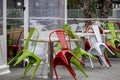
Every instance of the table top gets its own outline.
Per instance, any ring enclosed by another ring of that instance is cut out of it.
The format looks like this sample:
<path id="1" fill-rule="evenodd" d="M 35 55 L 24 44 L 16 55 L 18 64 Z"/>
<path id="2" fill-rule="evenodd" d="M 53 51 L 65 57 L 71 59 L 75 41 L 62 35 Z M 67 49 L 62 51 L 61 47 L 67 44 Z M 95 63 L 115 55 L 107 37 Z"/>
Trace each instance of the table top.
<path id="1" fill-rule="evenodd" d="M 110 30 L 104 30 L 105 33 L 110 33 Z M 120 32 L 120 30 L 115 30 L 115 32 Z"/>
<path id="2" fill-rule="evenodd" d="M 75 33 L 76 36 L 79 37 L 91 36 L 95 36 L 95 34 L 93 33 Z M 105 34 L 100 34 L 103 36 L 105 36 Z"/>
<path id="3" fill-rule="evenodd" d="M 76 32 L 78 33 L 82 33 L 85 32 L 78 29 Z M 110 30 L 104 30 L 104 33 L 110 33 Z M 120 30 L 115 30 L 115 32 L 120 32 Z M 89 30 L 89 32 L 93 32 L 93 30 Z"/>
<path id="4" fill-rule="evenodd" d="M 50 42 L 49 38 L 47 37 L 42 37 L 38 39 L 38 42 Z M 57 38 L 52 38 L 51 40 L 54 42 L 59 42 L 59 39 Z M 75 41 L 79 41 L 79 39 L 70 39 L 70 41 L 74 42 Z M 32 39 L 29 41 L 36 41 L 36 39 Z M 27 39 L 21 39 L 23 41 Z"/>

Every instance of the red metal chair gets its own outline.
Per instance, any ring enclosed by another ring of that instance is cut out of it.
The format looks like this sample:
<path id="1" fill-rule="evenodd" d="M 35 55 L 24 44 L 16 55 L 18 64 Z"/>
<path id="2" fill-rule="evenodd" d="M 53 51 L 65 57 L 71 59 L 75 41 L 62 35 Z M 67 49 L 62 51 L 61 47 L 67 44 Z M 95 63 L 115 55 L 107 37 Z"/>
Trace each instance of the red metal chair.
<path id="1" fill-rule="evenodd" d="M 120 22 L 115 22 L 119 28 L 120 30 Z"/>
<path id="2" fill-rule="evenodd" d="M 70 37 L 67 32 L 64 31 L 59 29 L 60 30 L 56 30 L 50 33 L 49 37 L 51 46 L 52 46 L 53 51 L 55 54 L 55 56 L 52 62 L 53 68 L 56 76 L 56 80 L 58 80 L 58 74 L 57 76 L 56 66 L 61 65 L 66 67 L 72 76 L 73 76 L 74 80 L 78 80 L 76 79 L 76 75 L 70 64 L 70 61 L 72 57 L 76 58 L 76 61 L 77 59 L 80 63 L 81 64 L 85 64 L 81 61 L 72 53 L 71 48 L 70 41 Z M 59 40 L 62 47 L 62 49 L 56 52 L 55 53 L 54 46 L 54 45 L 52 41 L 54 35 L 54 38 L 56 35 Z M 69 43 L 69 48 L 68 46 Z M 67 42 L 66 40 L 67 38 Z"/>
<path id="3" fill-rule="evenodd" d="M 19 34 L 16 44 L 10 45 L 8 45 L 7 50 L 7 61 L 10 56 L 10 52 L 12 52 L 13 56 L 11 57 L 15 57 L 16 56 L 18 51 L 23 49 L 23 47 L 18 43 L 20 43 L 20 39 L 24 30 L 25 29 L 22 29 Z"/>

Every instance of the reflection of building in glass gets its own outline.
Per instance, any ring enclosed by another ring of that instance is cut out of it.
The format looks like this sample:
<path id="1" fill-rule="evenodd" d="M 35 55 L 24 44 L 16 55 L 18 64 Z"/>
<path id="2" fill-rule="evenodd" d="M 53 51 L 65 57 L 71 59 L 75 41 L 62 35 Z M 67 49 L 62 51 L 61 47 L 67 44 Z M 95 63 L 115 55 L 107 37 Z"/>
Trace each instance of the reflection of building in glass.
<path id="1" fill-rule="evenodd" d="M 3 0 L 0 0 L 0 35 L 4 34 L 3 33 L 3 25 L 2 27 L 3 24 L 3 20 L 2 22 L 3 18 Z"/>
<path id="2" fill-rule="evenodd" d="M 24 5 L 24 0 L 7 0 L 7 25 L 10 25 L 12 29 L 12 27 L 16 28 L 14 27 L 19 27 L 23 25 L 24 23 L 23 24 L 24 17 L 24 13 L 23 9 Z"/>
<path id="3" fill-rule="evenodd" d="M 112 6 L 113 10 L 112 11 L 112 17 L 116 18 L 120 18 L 120 0 L 112 0 L 112 4 L 113 2 Z"/>
<path id="4" fill-rule="evenodd" d="M 59 28 L 62 26 L 63 26 L 64 20 L 63 21 L 64 15 L 64 2 L 63 4 L 64 0 L 30 0 L 29 5 L 29 14 L 30 20 L 36 20 L 38 24 L 44 25 L 47 26 L 48 29 L 52 29 Z"/>
<path id="5" fill-rule="evenodd" d="M 112 5 L 110 7 L 111 11 L 110 9 L 109 17 L 112 18 L 120 18 L 120 0 L 110 0 L 112 1 Z M 82 8 L 76 8 L 78 9 L 73 8 L 75 9 L 71 8 L 67 10 L 68 12 L 67 11 L 68 15 L 67 13 L 69 19 L 70 18 L 74 18 L 72 19 L 77 18 L 84 18 L 84 14 L 83 13 Z M 99 1 L 98 4 L 98 8 L 96 8 L 96 14 L 94 14 L 96 19 L 97 18 L 98 18 L 100 14 L 101 13 L 99 13 L 102 6 L 104 0 L 97 0 Z M 70 20 L 68 20 L 68 22 L 69 24 L 76 23 L 76 24 L 80 22 L 84 22 L 84 21 Z"/>
<path id="6" fill-rule="evenodd" d="M 112 7 L 115 8 L 120 8 L 120 0 L 112 0 L 112 4 L 113 2 Z"/>

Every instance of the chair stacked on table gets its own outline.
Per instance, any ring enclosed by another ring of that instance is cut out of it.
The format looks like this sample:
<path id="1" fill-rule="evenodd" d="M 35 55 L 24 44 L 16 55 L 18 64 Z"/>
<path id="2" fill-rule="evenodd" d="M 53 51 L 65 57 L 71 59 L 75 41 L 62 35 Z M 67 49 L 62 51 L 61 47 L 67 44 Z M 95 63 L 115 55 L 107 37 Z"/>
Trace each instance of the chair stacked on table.
<path id="1" fill-rule="evenodd" d="M 90 61 L 92 68 L 94 68 L 92 60 L 92 58 L 97 59 L 100 63 L 102 66 L 102 62 L 104 63 L 107 68 L 111 67 L 111 64 L 106 53 L 106 50 L 113 55 L 114 55 L 113 51 L 114 53 L 115 51 L 115 55 L 119 58 L 120 54 L 117 52 L 120 52 L 119 45 L 118 45 L 120 42 L 116 35 L 113 27 L 114 27 L 113 23 L 110 23 L 110 22 L 106 25 L 109 27 L 112 37 L 112 39 L 107 42 L 106 40 L 104 43 L 102 36 L 103 34 L 104 36 L 104 32 L 103 30 L 100 23 L 99 24 L 95 22 L 95 23 L 88 25 L 85 30 L 85 33 L 88 34 L 90 29 L 92 30 L 92 35 L 93 33 L 94 37 L 92 37 L 88 35 L 85 36 L 85 50 L 81 48 L 79 42 L 75 42 L 71 42 L 71 39 L 76 39 L 75 31 L 72 31 L 71 27 L 70 25 L 66 25 L 61 29 L 57 29 L 52 31 L 48 34 L 46 35 L 49 35 L 50 44 L 52 48 L 53 52 L 52 50 L 54 56 L 52 62 L 51 61 L 56 78 L 56 80 L 58 80 L 58 76 L 56 68 L 59 65 L 61 65 L 67 68 L 67 69 L 73 77 L 74 80 L 77 80 L 75 71 L 74 70 L 71 65 L 72 64 L 79 70 L 87 77 L 88 76 L 82 65 L 84 65 L 84 63 L 80 58 L 84 56 L 90 59 Z M 23 79 L 33 65 L 34 64 L 36 64 L 30 79 L 32 80 L 42 60 L 44 62 L 40 75 L 43 76 L 43 73 L 42 75 L 45 65 L 45 63 L 47 59 L 46 52 L 44 52 L 46 47 L 46 43 L 45 42 L 43 50 L 38 48 L 41 48 L 41 42 L 40 45 L 38 41 L 42 29 L 31 28 L 28 36 L 23 47 L 23 51 L 22 49 L 14 58 L 12 58 L 8 64 L 10 64 L 14 61 L 17 60 L 14 65 L 15 66 L 21 62 L 22 60 L 26 59 L 28 60 L 28 64 L 24 72 L 23 77 Z M 55 43 L 52 41 L 53 37 L 58 38 L 59 42 L 55 42 Z M 35 41 L 31 41 L 34 37 Z M 75 47 L 71 44 L 72 44 L 74 43 Z M 72 48 L 71 48 L 72 46 L 74 47 Z"/>
<path id="2" fill-rule="evenodd" d="M 75 65 L 79 65 L 83 64 L 82 60 L 81 62 L 79 58 L 74 55 L 71 49 L 70 37 L 68 33 L 66 31 L 62 30 L 56 30 L 52 32 L 51 32 L 49 36 L 50 40 L 51 46 L 53 46 L 53 48 L 52 48 L 55 55 L 55 56 L 52 62 L 53 68 L 56 76 L 56 80 L 58 80 L 58 74 L 57 76 L 56 66 L 59 65 L 65 66 L 73 77 L 75 79 L 73 80 L 78 80 L 76 78 L 76 74 L 71 66 L 70 62 L 71 64 L 71 60 L 73 57 L 76 61 L 77 63 L 77 61 L 80 62 Z M 55 34 L 60 41 L 59 44 L 60 42 L 61 48 L 61 49 L 56 52 L 55 53 L 56 49 L 55 51 L 54 49 L 54 45 L 52 41 L 52 35 Z M 81 68 L 83 67 L 80 67 L 83 73 L 83 74 L 87 76 L 86 71 L 85 73 L 84 69 Z"/>
<path id="3" fill-rule="evenodd" d="M 43 65 L 41 67 L 40 76 L 43 77 L 44 77 L 43 73 L 44 74 L 45 65 L 48 58 L 46 57 L 48 57 L 47 54 L 48 54 L 47 51 L 47 43 L 45 42 L 37 42 L 35 51 L 34 52 L 35 56 L 36 55 L 40 58 L 43 63 Z M 39 38 L 41 38 L 41 37 L 46 35 L 41 33 L 47 33 L 48 30 L 44 27 L 40 27 L 42 28 L 36 28 L 39 33 Z M 31 52 L 34 48 L 34 46 L 33 46 L 35 43 L 35 41 L 30 41 L 30 43 L 28 48 Z M 35 32 L 32 37 L 32 39 L 35 39 L 36 38 L 38 33 L 36 32 Z"/>
<path id="4" fill-rule="evenodd" d="M 87 42 L 86 47 L 90 46 L 90 49 L 89 47 L 88 52 L 96 56 L 101 64 L 102 64 L 101 59 L 103 62 L 107 67 L 108 69 L 111 65 L 109 59 L 108 59 L 106 54 L 105 53 L 106 48 L 110 53 L 114 55 L 114 54 L 107 46 L 102 40 L 101 32 L 103 35 L 103 30 L 101 28 L 103 27 L 100 27 L 100 25 L 96 23 L 95 23 L 90 25 L 86 28 L 85 32 L 88 32 L 89 29 L 92 28 L 94 36 L 93 37 L 89 37 L 88 41 L 89 41 L 90 44 L 88 44 Z"/>
<path id="5" fill-rule="evenodd" d="M 110 40 L 108 40 L 108 42 L 107 42 L 108 46 L 114 52 L 116 57 L 120 58 L 120 48 L 119 48 L 120 47 L 120 41 L 115 31 L 115 25 L 116 23 L 113 23 L 113 22 L 109 22 L 107 23 L 107 26 L 109 28 L 112 37 Z M 118 24 L 118 23 L 117 23 Z M 118 26 L 119 26 L 119 25 Z"/>
<path id="6" fill-rule="evenodd" d="M 86 58 L 89 57 L 91 63 L 91 58 L 97 59 L 94 56 L 89 53 L 82 48 L 81 47 L 80 45 L 82 44 L 78 42 L 71 42 L 72 43 L 72 51 L 78 58 L 80 58 L 84 56 Z M 71 28 L 75 26 L 71 26 L 71 25 L 65 25 L 65 26 L 63 26 L 63 30 L 67 31 L 72 39 L 75 39 L 77 38 L 75 34 L 75 29 Z M 81 70 L 80 65 L 77 65 L 78 62 L 75 60 L 74 59 L 71 59 L 71 63 L 74 64 L 78 69 Z M 77 27 L 75 27 L 77 29 Z M 84 61 L 84 63 L 86 62 Z M 92 57 L 90 58 L 90 57 Z"/>
<path id="7" fill-rule="evenodd" d="M 25 59 L 27 59 L 28 65 L 27 63 L 27 67 L 26 67 L 23 75 L 23 79 L 25 76 L 34 64 L 35 64 L 35 67 L 33 71 L 30 79 L 32 80 L 37 70 L 38 69 L 41 62 L 42 60 L 44 64 L 43 65 L 41 72 L 42 72 L 41 74 L 43 77 L 43 71 L 45 66 L 46 65 L 44 65 L 47 59 L 47 57 L 45 53 L 43 52 L 39 52 L 41 54 L 38 54 L 38 49 L 39 50 L 40 50 L 40 46 L 37 45 L 37 42 L 39 38 L 40 34 L 38 33 L 41 31 L 35 28 L 31 28 L 27 38 L 25 41 L 25 43 L 23 47 L 23 51 L 22 49 L 19 53 L 16 53 L 18 54 L 7 63 L 10 64 L 14 61 L 17 60 L 14 65 L 15 66 L 21 62 Z M 32 40 L 34 37 L 35 41 L 33 42 L 31 42 L 31 38 Z"/>
<path id="8" fill-rule="evenodd" d="M 97 57 L 101 65 L 102 65 L 102 60 L 103 62 L 107 67 L 108 69 L 111 65 L 109 59 L 108 59 L 106 54 L 104 52 L 106 48 L 111 54 L 112 52 L 113 56 L 114 54 L 106 45 L 106 43 L 105 45 L 103 41 L 102 43 L 102 38 L 101 33 L 103 36 L 104 31 L 103 30 L 100 26 L 100 24 L 96 22 L 97 23 L 91 24 L 90 24 L 86 27 L 85 32 L 85 34 L 90 34 L 88 32 L 91 28 L 92 30 L 92 35 L 93 33 L 92 38 L 91 37 L 91 35 L 85 35 L 88 37 L 85 37 L 85 50 L 81 48 L 80 47 L 79 43 L 76 44 L 77 47 L 78 45 L 80 49 L 79 50 L 79 53 L 77 49 L 78 49 L 78 48 L 73 49 L 73 52 L 75 52 L 75 55 L 80 58 L 82 56 L 87 55 L 89 57 L 92 68 L 94 68 L 93 63 L 91 57 L 95 58 L 93 56 Z M 69 28 L 66 29 L 69 29 L 69 30 L 67 30 L 71 35 L 72 38 L 76 38 L 76 36 L 72 36 L 75 34 L 71 34 L 73 33 L 71 32 L 75 33 L 75 31 L 76 30 L 72 31 L 73 29 L 70 31 L 70 29 Z M 73 27 L 74 29 L 74 26 L 72 26 Z M 91 40 L 89 39 L 91 38 Z M 93 42 L 95 43 L 92 43 Z"/>

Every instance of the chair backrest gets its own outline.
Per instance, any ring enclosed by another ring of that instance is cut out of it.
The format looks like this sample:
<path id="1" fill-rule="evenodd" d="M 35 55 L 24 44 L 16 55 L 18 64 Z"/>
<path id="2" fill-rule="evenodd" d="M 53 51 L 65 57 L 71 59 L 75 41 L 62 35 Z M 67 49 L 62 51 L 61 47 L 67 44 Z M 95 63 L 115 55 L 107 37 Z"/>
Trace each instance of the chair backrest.
<path id="1" fill-rule="evenodd" d="M 11 28 L 8 32 L 7 37 L 8 41 L 11 41 L 8 43 L 8 47 L 10 45 L 17 45 L 15 46 L 19 45 L 21 37 L 22 39 L 23 37 L 23 30 L 24 32 L 23 28 L 19 27 L 15 28 L 17 27 L 11 27 Z"/>
<path id="2" fill-rule="evenodd" d="M 67 24 L 68 25 L 64 25 L 62 29 L 62 30 L 66 31 L 69 35 L 71 39 L 76 39 L 77 37 L 75 34 L 74 30 L 71 30 L 74 28 L 71 28 L 71 26 Z M 80 46 L 78 42 L 70 42 L 71 44 L 70 43 L 71 47 L 72 50 L 77 47 L 81 47 Z M 76 25 L 76 24 L 75 23 L 75 25 Z"/>
<path id="3" fill-rule="evenodd" d="M 88 24 L 85 30 L 84 33 L 88 33 L 91 28 L 93 24 L 89 24 L 89 26 Z M 104 34 L 104 32 L 102 28 L 99 26 L 102 26 L 98 24 L 99 28 L 100 34 Z M 90 32 L 93 33 L 93 32 L 94 31 Z"/>
<path id="4" fill-rule="evenodd" d="M 53 34 L 55 39 L 57 37 L 59 40 L 63 51 L 64 50 L 68 50 L 69 48 L 68 47 L 68 43 L 71 51 L 70 38 L 70 37 L 68 33 L 60 29 L 59 29 L 57 30 L 56 30 L 50 33 L 49 37 L 52 48 L 53 46 L 52 42 L 53 36 L 52 36 Z M 54 49 L 53 47 L 53 51 L 56 51 Z M 67 39 L 68 41 L 65 40 Z M 66 37 L 67 37 L 68 38 L 66 38 Z"/>
<path id="5" fill-rule="evenodd" d="M 36 49 L 34 53 L 34 54 L 38 56 L 42 59 L 41 55 L 42 56 L 46 55 L 45 52 L 46 54 L 48 50 L 48 46 L 47 42 L 37 42 Z M 50 37 L 48 36 L 50 32 L 44 27 L 39 27 L 41 28 L 35 28 L 37 29 L 39 33 L 39 39 L 45 37 L 46 38 Z M 33 45 L 36 43 L 33 41 L 31 41 L 29 48 L 29 50 L 31 50 L 35 47 Z M 32 38 L 34 39 L 38 36 L 36 36 L 38 33 L 34 33 Z"/>
<path id="6" fill-rule="evenodd" d="M 16 45 L 19 45 L 20 40 L 23 32 L 24 32 L 24 30 L 23 28 L 20 32 L 19 37 L 18 37 Z"/>
<path id="7" fill-rule="evenodd" d="M 85 31 L 83 32 L 85 33 L 89 33 L 87 32 L 91 29 L 91 25 L 93 24 L 88 24 L 86 27 Z"/>
<path id="8" fill-rule="evenodd" d="M 95 24 L 91 26 L 93 27 L 92 28 L 94 32 L 95 36 L 97 40 L 97 42 L 102 42 L 102 38 L 100 33 L 99 26 Z"/>
<path id="9" fill-rule="evenodd" d="M 117 38 L 117 36 L 115 32 L 115 30 L 114 23 L 112 22 L 108 22 L 107 26 L 108 26 L 111 33 L 112 38 L 115 39 Z"/>
<path id="10" fill-rule="evenodd" d="M 94 33 L 95 35 L 91 35 L 90 36 L 88 35 L 86 36 L 87 37 L 87 39 L 86 38 L 84 42 L 85 42 L 85 50 L 88 51 L 92 45 L 94 45 L 96 42 L 101 42 L 101 38 L 102 38 L 102 42 L 105 42 L 105 40 L 104 37 L 101 37 L 101 34 L 103 34 L 104 32 L 103 29 L 100 27 L 100 24 L 96 24 L 96 23 L 95 24 L 89 24 L 86 28 L 85 30 L 84 33 L 88 33 L 90 29 L 92 29 L 92 33 Z M 98 34 L 98 36 L 100 36 L 100 37 L 98 37 L 96 38 L 97 34 Z M 95 31 L 95 30 L 97 30 Z M 99 39 L 100 38 L 100 40 Z M 93 25 L 94 25 L 94 26 Z M 94 28 L 95 27 L 95 28 Z M 97 32 L 96 32 L 97 31 Z"/>
<path id="11" fill-rule="evenodd" d="M 34 48 L 32 52 L 34 53 L 37 43 L 39 37 L 39 33 L 37 29 L 33 28 L 31 28 L 27 38 L 24 45 L 24 49 L 28 49 L 29 44 L 32 38 L 34 33 L 35 33 L 35 31 L 38 33 L 36 37 L 34 43 L 35 41 L 34 46 Z"/>
<path id="12" fill-rule="evenodd" d="M 90 32 L 95 34 L 93 35 L 89 35 L 91 36 L 87 35 L 87 40 L 89 37 L 89 40 L 91 44 L 97 42 L 104 42 L 105 40 L 103 36 L 100 34 L 104 34 L 104 32 L 102 28 L 101 26 L 100 28 L 100 24 L 94 23 L 93 24 L 89 24 L 86 28 L 84 32 L 84 33 L 88 33 L 91 28 L 92 30 L 92 32 Z M 95 36 L 94 37 L 94 35 L 95 35 Z"/>

